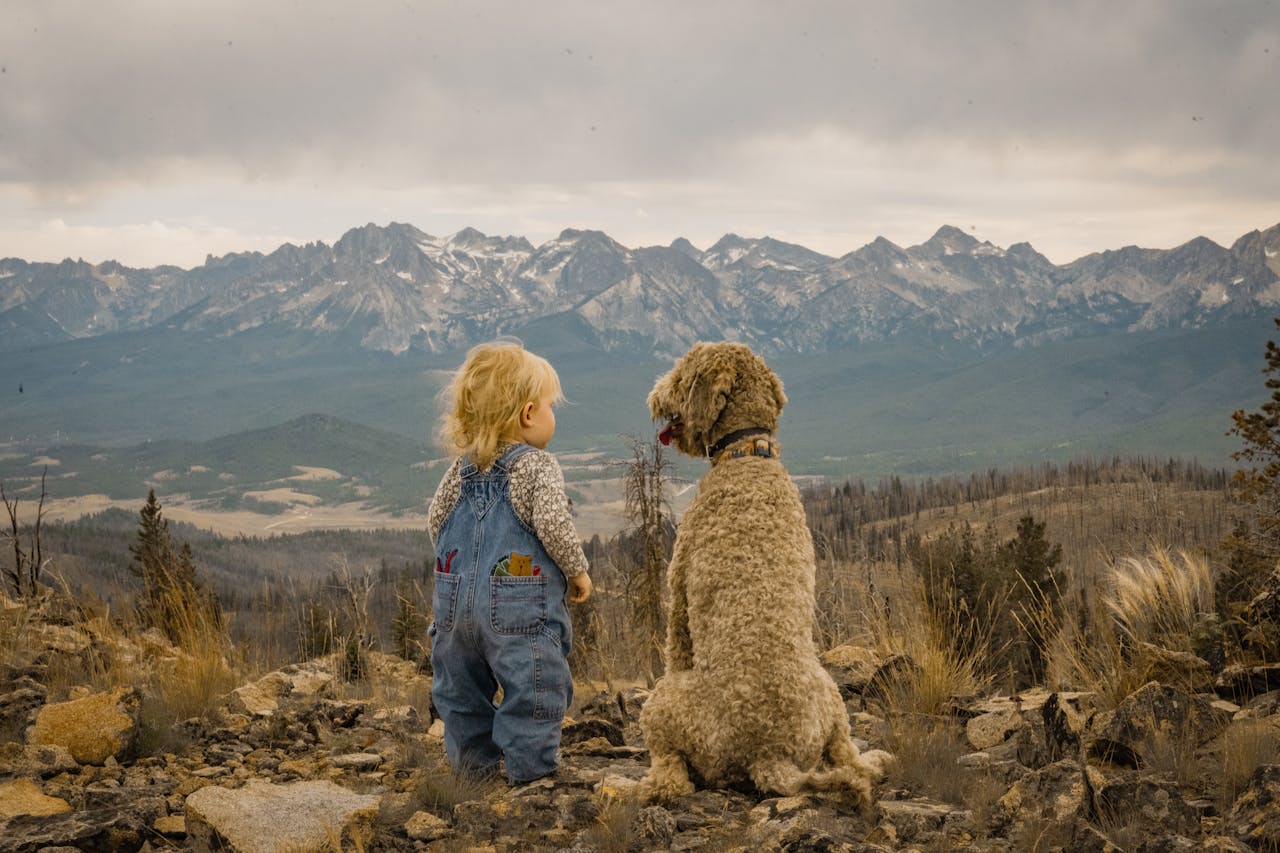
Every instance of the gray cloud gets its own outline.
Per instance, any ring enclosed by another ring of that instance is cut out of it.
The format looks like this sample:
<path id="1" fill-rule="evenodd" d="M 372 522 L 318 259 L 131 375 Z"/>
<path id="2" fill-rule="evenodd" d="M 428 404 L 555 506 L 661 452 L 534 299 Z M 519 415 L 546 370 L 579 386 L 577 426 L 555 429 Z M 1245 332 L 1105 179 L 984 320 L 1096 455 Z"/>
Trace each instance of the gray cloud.
<path id="1" fill-rule="evenodd" d="M 1037 161 L 1051 172 L 1066 160 L 1084 176 L 1178 186 L 1263 202 L 1280 196 L 1280 10 L 1273 2 L 975 3 L 698 2 L 399 3 L 279 2 L 52 4 L 32 0 L 7 11 L 0 52 L 0 186 L 31 199 L 31 209 L 53 214 L 95 204 L 124 187 L 158 187 L 193 181 L 340 183 L 391 192 L 408 187 L 474 189 L 478 205 L 514 187 L 564 186 L 569 194 L 590 194 L 607 182 L 649 187 L 650 194 L 688 181 L 778 193 L 823 138 L 821 168 L 846 175 L 848 195 L 869 191 L 863 168 L 871 151 L 909 176 L 920 163 L 979 161 L 978 173 L 1023 180 Z M 789 202 L 804 208 L 800 190 Z"/>

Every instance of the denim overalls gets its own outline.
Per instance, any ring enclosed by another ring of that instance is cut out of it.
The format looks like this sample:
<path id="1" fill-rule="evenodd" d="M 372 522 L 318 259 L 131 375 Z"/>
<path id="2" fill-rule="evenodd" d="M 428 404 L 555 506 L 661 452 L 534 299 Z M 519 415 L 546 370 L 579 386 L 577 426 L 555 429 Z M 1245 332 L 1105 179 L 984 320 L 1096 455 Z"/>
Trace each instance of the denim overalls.
<path id="1" fill-rule="evenodd" d="M 505 451 L 486 472 L 464 459 L 461 469 L 461 492 L 457 505 L 442 524 L 435 543 L 437 562 L 434 578 L 432 639 L 433 701 L 444 722 L 446 754 L 454 770 L 485 774 L 497 771 L 499 760 L 505 758 L 507 778 L 515 785 L 553 773 L 558 766 L 562 719 L 573 695 L 567 659 L 573 634 L 565 600 L 567 581 L 534 532 L 517 517 L 510 498 L 508 471 L 515 461 L 534 448 L 520 443 Z M 499 684 L 504 692 L 499 706 L 493 702 Z"/>

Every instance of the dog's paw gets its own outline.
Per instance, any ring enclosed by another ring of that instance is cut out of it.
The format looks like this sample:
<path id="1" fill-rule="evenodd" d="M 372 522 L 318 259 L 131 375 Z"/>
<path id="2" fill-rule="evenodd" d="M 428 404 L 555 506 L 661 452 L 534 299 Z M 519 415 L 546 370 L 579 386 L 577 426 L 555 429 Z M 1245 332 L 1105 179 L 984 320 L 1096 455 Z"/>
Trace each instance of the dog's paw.
<path id="1" fill-rule="evenodd" d="M 648 803 L 668 803 L 681 797 L 692 794 L 696 788 L 688 778 L 674 778 L 667 774 L 658 774 L 650 773 L 635 787 L 635 795 L 640 801 Z"/>
<path id="2" fill-rule="evenodd" d="M 858 755 L 860 762 L 867 766 L 874 774 L 873 781 L 878 781 L 884 778 L 888 771 L 896 762 L 896 756 L 884 750 L 869 750 Z"/>

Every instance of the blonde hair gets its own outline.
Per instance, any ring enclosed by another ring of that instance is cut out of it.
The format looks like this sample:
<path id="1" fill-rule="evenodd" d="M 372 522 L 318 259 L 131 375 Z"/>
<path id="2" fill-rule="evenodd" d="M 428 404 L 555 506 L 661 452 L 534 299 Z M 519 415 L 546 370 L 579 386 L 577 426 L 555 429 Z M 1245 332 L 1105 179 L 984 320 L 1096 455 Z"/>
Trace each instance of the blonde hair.
<path id="1" fill-rule="evenodd" d="M 440 442 L 451 455 L 468 456 L 477 467 L 486 470 L 496 459 L 500 445 L 520 439 L 519 414 L 527 402 L 539 403 L 545 396 L 551 396 L 553 403 L 563 402 L 564 398 L 557 373 L 547 360 L 528 351 L 517 341 L 496 341 L 475 346 L 469 351 L 463 364 L 441 392 L 443 413 L 439 434 Z"/>

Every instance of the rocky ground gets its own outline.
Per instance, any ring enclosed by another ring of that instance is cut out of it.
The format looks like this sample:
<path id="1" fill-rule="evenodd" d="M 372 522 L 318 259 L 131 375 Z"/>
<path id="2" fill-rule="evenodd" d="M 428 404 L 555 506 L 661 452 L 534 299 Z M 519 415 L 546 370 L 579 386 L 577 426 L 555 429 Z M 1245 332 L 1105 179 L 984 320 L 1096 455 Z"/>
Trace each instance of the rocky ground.
<path id="1" fill-rule="evenodd" d="M 429 677 L 399 658 L 368 652 L 364 687 L 342 683 L 331 660 L 317 659 L 275 671 L 227 693 L 206 716 L 157 725 L 148 717 L 145 691 L 128 684 L 103 691 L 72 684 L 64 701 L 50 701 L 50 685 L 68 664 L 109 640 L 101 628 L 70 619 L 36 620 L 22 609 L 23 642 L 13 641 L 20 605 L 0 600 L 0 616 L 11 620 L 0 663 L 0 851 L 223 849 L 245 851 L 371 850 L 519 851 L 766 850 L 811 851 L 1236 851 L 1280 849 L 1280 764 L 1259 764 L 1225 797 L 1221 791 L 1231 749 L 1256 750 L 1275 741 L 1280 691 L 1269 691 L 1270 669 L 1235 670 L 1218 679 L 1215 692 L 1191 693 L 1171 684 L 1151 682 L 1111 709 L 1101 712 L 1090 694 L 1035 690 L 1019 695 L 958 699 L 949 713 L 912 729 L 875 702 L 876 685 L 902 664 L 848 646 L 828 653 L 826 662 L 846 694 L 856 735 L 864 746 L 903 749 L 902 762 L 876 790 L 877 802 L 865 808 L 818 796 L 782 798 L 747 790 L 708 790 L 662 805 L 637 803 L 630 793 L 648 765 L 636 719 L 647 694 L 640 689 L 584 695 L 564 728 L 564 761 L 558 778 L 513 789 L 498 781 L 458 779 L 444 767 L 440 724 L 428 713 Z M 912 731 L 924 742 L 936 731 L 954 732 L 953 753 L 939 746 L 934 778 L 919 779 L 920 758 L 905 754 Z M 154 661 L 181 654 L 154 634 L 133 640 L 124 658 Z"/>

